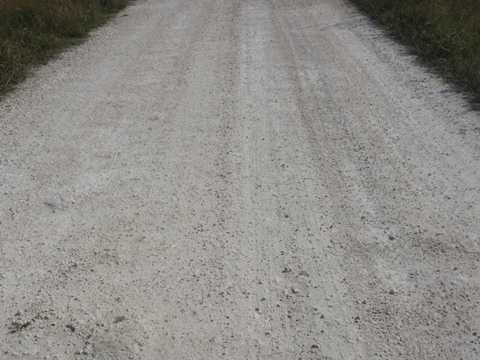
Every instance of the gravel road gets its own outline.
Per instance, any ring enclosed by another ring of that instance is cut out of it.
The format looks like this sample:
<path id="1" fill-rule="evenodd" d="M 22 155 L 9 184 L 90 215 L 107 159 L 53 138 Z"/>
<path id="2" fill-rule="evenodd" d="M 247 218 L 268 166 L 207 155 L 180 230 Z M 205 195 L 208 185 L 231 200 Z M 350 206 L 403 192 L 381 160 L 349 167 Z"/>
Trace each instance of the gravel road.
<path id="1" fill-rule="evenodd" d="M 452 89 L 421 68 L 412 57 L 386 37 L 350 5 L 340 0 L 138 0 L 108 25 L 95 31 L 89 41 L 37 70 L 36 74 L 0 103 L 0 359 L 470 359 L 480 359 L 480 114 L 472 110 Z"/>

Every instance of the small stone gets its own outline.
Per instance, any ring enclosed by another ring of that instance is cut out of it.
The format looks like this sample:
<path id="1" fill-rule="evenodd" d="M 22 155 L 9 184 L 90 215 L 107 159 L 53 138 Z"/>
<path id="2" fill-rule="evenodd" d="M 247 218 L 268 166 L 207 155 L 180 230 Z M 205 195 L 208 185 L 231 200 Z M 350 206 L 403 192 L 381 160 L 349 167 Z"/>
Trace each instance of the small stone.
<path id="1" fill-rule="evenodd" d="M 22 313 L 20 310 L 16 312 L 15 315 L 16 316 L 21 316 L 22 314 Z"/>
<path id="2" fill-rule="evenodd" d="M 292 272 L 291 268 L 287 266 L 286 266 L 282 272 L 283 273 L 288 273 Z"/>
<path id="3" fill-rule="evenodd" d="M 395 240 L 395 237 L 393 235 L 389 235 L 388 239 L 389 237 L 389 241 L 390 239 L 391 241 Z"/>
<path id="4" fill-rule="evenodd" d="M 355 316 L 354 320 L 356 320 L 354 321 L 358 323 L 360 321 L 360 317 L 358 314 L 357 316 Z"/>
<path id="5" fill-rule="evenodd" d="M 310 347 L 313 349 L 318 349 L 319 347 L 319 345 L 315 344 L 314 344 Z"/>
<path id="6" fill-rule="evenodd" d="M 265 333 L 266 336 L 270 336 L 271 334 L 272 333 L 268 331 L 266 332 Z"/>
<path id="7" fill-rule="evenodd" d="M 299 293 L 299 289 L 298 289 L 294 287 L 293 289 L 292 287 L 292 292 L 296 294 L 297 293 Z"/>
<path id="8" fill-rule="evenodd" d="M 72 331 L 70 332 L 75 332 L 76 328 L 76 326 L 72 323 L 68 324 L 65 326 Z"/>
<path id="9" fill-rule="evenodd" d="M 397 292 L 398 291 L 394 288 L 391 288 L 388 293 L 391 295 L 395 295 Z"/>

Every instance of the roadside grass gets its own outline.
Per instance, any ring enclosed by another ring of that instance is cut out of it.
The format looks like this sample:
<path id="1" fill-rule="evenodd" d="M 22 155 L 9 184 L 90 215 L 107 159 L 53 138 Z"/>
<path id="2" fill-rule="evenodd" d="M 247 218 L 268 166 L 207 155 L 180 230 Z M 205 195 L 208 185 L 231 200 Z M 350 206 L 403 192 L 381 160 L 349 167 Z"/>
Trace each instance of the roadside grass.
<path id="1" fill-rule="evenodd" d="M 87 36 L 89 30 L 107 21 L 111 15 L 126 7 L 129 0 L 0 0 L 0 96 L 11 90 L 13 86 L 25 79 L 32 65 L 43 63 L 54 56 L 61 49 L 80 42 Z"/>
<path id="2" fill-rule="evenodd" d="M 350 0 L 383 26 L 391 33 L 409 47 L 411 51 L 461 89 L 471 94 L 471 99 L 480 104 L 480 0 Z"/>

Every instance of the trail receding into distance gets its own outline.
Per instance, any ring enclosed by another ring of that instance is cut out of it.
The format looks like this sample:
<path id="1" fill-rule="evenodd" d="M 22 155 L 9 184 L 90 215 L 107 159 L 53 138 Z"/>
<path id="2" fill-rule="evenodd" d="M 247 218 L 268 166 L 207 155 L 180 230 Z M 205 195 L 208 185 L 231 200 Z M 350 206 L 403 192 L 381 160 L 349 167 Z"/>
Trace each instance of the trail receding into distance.
<path id="1" fill-rule="evenodd" d="M 479 271 L 480 247 L 480 118 L 450 88 L 418 66 L 416 62 L 348 4 L 339 0 L 209 0 L 203 1 L 149 0 L 135 2 L 108 25 L 96 31 L 89 41 L 43 67 L 0 104 L 0 358 L 11 359 L 478 359 L 480 346 Z"/>

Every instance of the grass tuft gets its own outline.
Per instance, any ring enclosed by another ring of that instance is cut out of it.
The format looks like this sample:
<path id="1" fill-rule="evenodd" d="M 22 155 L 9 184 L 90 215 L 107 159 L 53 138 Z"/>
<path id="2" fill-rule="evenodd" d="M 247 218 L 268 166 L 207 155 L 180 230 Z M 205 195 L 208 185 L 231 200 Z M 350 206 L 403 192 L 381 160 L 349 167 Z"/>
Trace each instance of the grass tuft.
<path id="1" fill-rule="evenodd" d="M 126 7 L 128 0 L 0 0 L 0 95 L 4 94 L 26 77 L 30 66 L 36 64 L 43 63 L 64 47 L 78 43 L 85 38 L 89 30 L 103 23 L 114 13 Z"/>
<path id="2" fill-rule="evenodd" d="M 480 102 L 480 0 L 351 0 L 409 47 L 415 54 L 420 56 L 426 63 L 434 68 L 462 89 L 471 93 L 474 101 Z"/>
<path id="3" fill-rule="evenodd" d="M 10 332 L 11 334 L 18 332 L 27 328 L 31 325 L 31 321 L 28 321 L 24 323 L 14 322 L 11 323 Z"/>
<path id="4" fill-rule="evenodd" d="M 114 318 L 114 323 L 118 323 L 122 322 L 126 320 L 126 317 L 122 315 L 123 316 L 116 316 L 115 320 Z"/>

